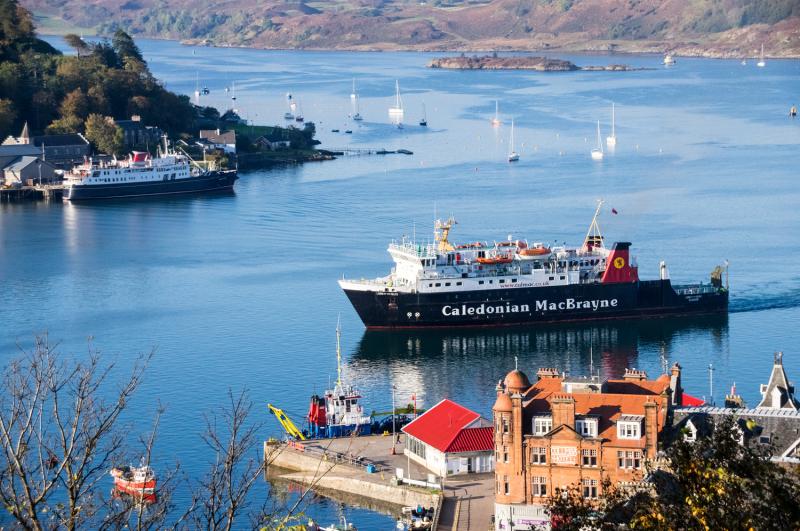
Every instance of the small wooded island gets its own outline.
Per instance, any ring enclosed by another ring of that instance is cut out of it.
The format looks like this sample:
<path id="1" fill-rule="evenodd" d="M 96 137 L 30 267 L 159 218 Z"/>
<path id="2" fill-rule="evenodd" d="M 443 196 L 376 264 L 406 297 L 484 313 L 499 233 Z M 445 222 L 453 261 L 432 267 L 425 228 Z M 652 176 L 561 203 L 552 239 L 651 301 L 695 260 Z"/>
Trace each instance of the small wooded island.
<path id="1" fill-rule="evenodd" d="M 604 66 L 587 66 L 581 67 L 569 61 L 538 56 L 513 56 L 499 57 L 495 55 L 477 56 L 462 56 L 456 57 L 433 58 L 428 65 L 429 68 L 458 69 L 465 70 L 529 70 L 545 72 L 581 71 L 626 71 L 645 70 L 645 68 L 633 67 L 628 65 L 616 64 Z"/>

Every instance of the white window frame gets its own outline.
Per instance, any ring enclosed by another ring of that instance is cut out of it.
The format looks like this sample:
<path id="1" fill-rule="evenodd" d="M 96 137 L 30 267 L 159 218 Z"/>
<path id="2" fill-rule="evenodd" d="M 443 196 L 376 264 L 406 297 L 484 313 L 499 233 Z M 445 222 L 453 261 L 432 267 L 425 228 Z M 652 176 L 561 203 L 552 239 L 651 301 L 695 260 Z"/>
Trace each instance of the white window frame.
<path id="1" fill-rule="evenodd" d="M 585 437 L 597 437 L 598 433 L 598 420 L 595 418 L 584 418 L 582 419 L 576 419 L 576 431 L 581 435 Z"/>
<path id="2" fill-rule="evenodd" d="M 532 479 L 532 487 L 531 491 L 533 497 L 547 497 L 547 477 L 542 477 L 534 476 Z"/>
<path id="3" fill-rule="evenodd" d="M 583 494 L 584 499 L 598 499 L 598 481 L 595 479 L 591 479 L 585 478 L 582 480 Z"/>
<path id="4" fill-rule="evenodd" d="M 547 464 L 547 447 L 531 447 L 531 463 L 538 465 L 543 465 Z"/>
<path id="5" fill-rule="evenodd" d="M 544 435 L 552 430 L 552 417 L 547 417 L 542 416 L 538 417 L 533 417 L 533 429 L 534 435 Z"/>
<path id="6" fill-rule="evenodd" d="M 622 469 L 642 469 L 642 452 L 638 450 L 629 450 L 625 451 L 617 451 L 618 461 L 618 467 Z"/>
<path id="7" fill-rule="evenodd" d="M 632 440 L 641 438 L 641 421 L 617 421 L 617 434 L 618 438 Z"/>
<path id="8" fill-rule="evenodd" d="M 581 465 L 587 467 L 593 467 L 593 468 L 598 466 L 597 462 L 598 454 L 596 449 L 582 449 L 581 454 Z M 589 461 L 590 459 L 590 463 L 586 465 L 585 461 L 588 457 Z M 593 464 L 591 461 L 593 458 Z"/>

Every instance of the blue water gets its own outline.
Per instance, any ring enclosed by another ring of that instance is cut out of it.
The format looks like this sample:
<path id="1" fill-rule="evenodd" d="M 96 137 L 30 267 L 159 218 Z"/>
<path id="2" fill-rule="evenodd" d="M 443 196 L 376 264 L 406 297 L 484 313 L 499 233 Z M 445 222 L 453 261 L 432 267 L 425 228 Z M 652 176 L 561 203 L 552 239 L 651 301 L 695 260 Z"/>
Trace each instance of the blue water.
<path id="1" fill-rule="evenodd" d="M 186 473 L 200 475 L 210 458 L 200 438 L 204 417 L 232 391 L 249 390 L 266 437 L 279 431 L 264 409 L 272 401 L 302 419 L 310 392 L 324 390 L 335 371 L 335 325 L 341 314 L 346 373 L 362 389 L 369 409 L 389 408 L 393 384 L 400 402 L 415 394 L 423 407 L 448 396 L 490 417 L 496 381 L 518 362 L 531 375 L 541 365 L 585 375 L 591 366 L 605 377 L 619 376 L 628 366 L 659 374 L 663 359 L 682 363 L 686 392 L 709 397 L 708 365 L 713 364 L 713 396 L 718 402 L 733 382 L 751 405 L 769 374 L 774 350 L 782 350 L 790 378 L 800 377 L 800 272 L 800 193 L 797 185 L 800 121 L 787 119 L 788 107 L 799 102 L 800 61 L 771 61 L 762 69 L 736 61 L 685 59 L 667 70 L 656 56 L 560 56 L 584 65 L 618 62 L 654 68 L 646 71 L 606 73 L 457 72 L 425 69 L 429 55 L 414 53 L 277 52 L 185 47 L 173 42 L 140 42 L 153 72 L 172 90 L 192 94 L 197 78 L 212 91 L 203 102 L 225 108 L 231 104 L 224 88 L 235 83 L 239 114 L 259 124 L 282 123 L 287 91 L 299 98 L 307 120 L 315 121 L 323 147 L 361 146 L 411 149 L 414 156 L 359 157 L 242 174 L 235 195 L 92 205 L 33 204 L 0 205 L 0 352 L 6 360 L 46 329 L 63 351 L 82 355 L 89 335 L 96 346 L 125 367 L 137 353 L 158 348 L 143 389 L 130 408 L 136 432 L 145 432 L 158 401 L 167 406 L 156 451 L 165 464 L 179 458 Z M 366 333 L 335 281 L 342 276 L 369 277 L 385 274 L 391 266 L 385 245 L 402 234 L 429 237 L 435 212 L 459 219 L 451 238 L 462 241 L 504 239 L 510 234 L 533 241 L 582 242 L 598 197 L 620 213 L 600 218 L 607 240 L 632 240 L 643 278 L 657 278 L 659 260 L 666 260 L 674 282 L 704 280 L 715 265 L 730 260 L 731 310 L 729 317 L 488 331 Z M 618 147 L 599 164 L 590 160 L 597 119 L 609 134 L 611 101 L 616 103 Z M 392 528 L 391 516 L 347 507 L 347 516 L 364 529 Z M 395 78 L 400 80 L 408 125 L 401 131 L 388 124 L 387 109 L 393 101 Z M 356 78 L 364 124 L 347 122 L 351 79 Z M 335 503 L 317 499 L 306 511 L 324 521 L 336 520 Z M 520 163 L 505 163 L 512 116 Z M 502 127 L 491 128 L 495 99 L 499 99 Z M 416 127 L 425 102 L 429 128 Z M 351 127 L 355 134 L 332 133 Z"/>

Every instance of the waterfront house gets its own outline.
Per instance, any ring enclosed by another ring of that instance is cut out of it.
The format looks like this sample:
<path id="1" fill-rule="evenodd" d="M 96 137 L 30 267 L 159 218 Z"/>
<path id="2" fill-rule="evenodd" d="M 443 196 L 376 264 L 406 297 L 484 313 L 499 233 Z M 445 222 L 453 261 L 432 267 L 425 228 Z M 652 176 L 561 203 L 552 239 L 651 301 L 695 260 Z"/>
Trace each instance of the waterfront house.
<path id="1" fill-rule="evenodd" d="M 57 172 L 55 166 L 35 156 L 21 156 L 11 163 L 2 168 L 3 174 L 3 181 L 6 186 L 16 186 L 40 184 L 48 184 L 60 180 L 61 176 Z"/>
<path id="2" fill-rule="evenodd" d="M 600 382 L 599 377 L 571 378 L 552 368 L 539 369 L 534 385 L 518 368 L 510 372 L 496 387 L 497 398 L 493 407 L 495 457 L 495 530 L 529 530 L 550 524 L 545 509 L 546 499 L 558 489 L 577 485 L 585 499 L 594 500 L 601 496 L 603 479 L 635 486 L 643 479 L 646 461 L 655 459 L 672 408 L 699 401 L 683 393 L 680 381 L 681 367 L 675 364 L 669 373 L 650 381 L 644 371 L 627 368 L 622 379 Z"/>
<path id="3" fill-rule="evenodd" d="M 235 131 L 229 130 L 224 132 L 219 129 L 214 130 L 200 130 L 200 139 L 205 141 L 210 148 L 222 150 L 226 154 L 236 154 L 236 135 Z"/>
<path id="4" fill-rule="evenodd" d="M 444 399 L 401 429 L 406 436 L 406 447 L 404 452 L 409 458 L 441 477 L 460 474 L 491 472 L 494 464 L 493 451 L 493 431 L 491 423 L 476 413 L 448 399 Z"/>
<path id="5" fill-rule="evenodd" d="M 70 169 L 75 165 L 83 162 L 90 154 L 91 149 L 89 141 L 80 133 L 31 136 L 26 122 L 19 137 L 8 136 L 2 145 L 28 145 L 37 148 L 37 155 L 46 161 L 60 169 Z"/>
<path id="6" fill-rule="evenodd" d="M 274 151 L 282 149 L 289 149 L 292 143 L 288 140 L 271 140 L 264 136 L 260 136 L 254 141 L 254 145 L 261 149 L 261 150 Z"/>
<path id="7" fill-rule="evenodd" d="M 123 141 L 125 148 L 130 149 L 137 147 L 146 148 L 160 144 L 163 132 L 160 128 L 153 126 L 147 126 L 142 123 L 141 117 L 137 115 L 133 115 L 130 120 L 116 120 L 115 123 L 123 132 Z"/>
<path id="8" fill-rule="evenodd" d="M 711 433 L 715 424 L 725 417 L 734 417 L 739 432 L 741 443 L 757 447 L 772 453 L 772 460 L 780 463 L 796 465 L 800 463 L 800 405 L 794 395 L 794 387 L 788 379 L 783 366 L 783 354 L 779 352 L 775 354 L 773 366 L 768 383 L 760 386 L 761 399 L 756 407 L 748 408 L 741 396 L 736 395 L 735 384 L 726 398 L 724 407 L 704 406 L 679 408 L 674 411 L 673 438 L 681 437 L 692 442 Z"/>

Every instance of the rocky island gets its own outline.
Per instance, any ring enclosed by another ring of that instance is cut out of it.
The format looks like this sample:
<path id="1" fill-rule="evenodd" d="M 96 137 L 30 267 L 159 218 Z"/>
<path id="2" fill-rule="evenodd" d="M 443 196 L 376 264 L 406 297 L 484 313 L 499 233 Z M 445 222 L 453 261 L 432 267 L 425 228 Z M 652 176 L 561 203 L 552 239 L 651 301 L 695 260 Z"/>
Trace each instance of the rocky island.
<path id="1" fill-rule="evenodd" d="M 644 68 L 632 67 L 628 65 L 618 64 L 581 67 L 569 61 L 538 56 L 510 56 L 500 57 L 495 55 L 477 56 L 463 56 L 435 58 L 429 62 L 428 67 L 433 68 L 468 70 L 529 70 L 543 72 L 586 71 L 627 71 L 644 70 Z"/>

